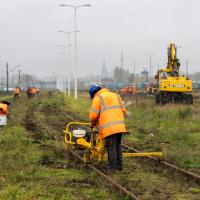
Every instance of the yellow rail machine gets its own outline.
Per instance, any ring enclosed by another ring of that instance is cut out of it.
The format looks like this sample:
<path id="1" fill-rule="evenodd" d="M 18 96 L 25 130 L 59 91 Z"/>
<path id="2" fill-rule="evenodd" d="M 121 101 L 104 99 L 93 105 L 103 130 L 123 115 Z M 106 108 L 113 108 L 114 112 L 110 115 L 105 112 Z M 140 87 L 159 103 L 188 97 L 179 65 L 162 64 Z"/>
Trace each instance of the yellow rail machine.
<path id="1" fill-rule="evenodd" d="M 101 161 L 103 161 L 106 154 L 105 150 L 104 141 L 105 140 L 102 140 L 98 139 L 98 133 L 97 131 L 93 131 L 93 129 L 89 129 L 90 125 L 89 123 L 73 122 L 71 122 L 67 125 L 66 130 L 63 131 L 65 136 L 64 135 L 65 147 L 66 149 L 70 149 L 76 151 L 78 151 L 86 162 L 94 160 Z M 159 157 L 162 156 L 162 152 L 145 152 L 133 153 L 125 152 L 127 153 L 123 153 L 123 157 L 132 157 L 155 156 Z"/>

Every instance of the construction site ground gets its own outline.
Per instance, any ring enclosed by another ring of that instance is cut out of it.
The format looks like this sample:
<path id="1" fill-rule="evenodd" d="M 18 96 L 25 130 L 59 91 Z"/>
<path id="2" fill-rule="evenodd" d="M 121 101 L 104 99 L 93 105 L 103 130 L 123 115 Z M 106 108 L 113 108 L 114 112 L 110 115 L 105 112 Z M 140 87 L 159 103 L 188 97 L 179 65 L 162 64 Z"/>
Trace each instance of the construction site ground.
<path id="1" fill-rule="evenodd" d="M 84 94 L 76 101 L 71 97 L 55 92 L 45 92 L 34 98 L 28 100 L 25 95 L 21 95 L 19 101 L 11 102 L 10 111 L 10 119 L 6 127 L 0 127 L 0 199 L 5 200 L 9 199 L 30 200 L 56 199 L 67 200 L 93 200 L 97 199 L 114 200 L 124 200 L 129 199 L 121 194 L 105 181 L 96 174 L 86 169 L 86 167 L 72 158 L 64 149 L 63 142 L 63 130 L 68 122 L 76 120 L 87 122 L 88 118 L 90 103 L 88 96 Z M 127 128 L 131 134 L 124 136 L 124 143 L 143 151 L 162 151 L 164 154 L 164 159 L 168 160 L 176 165 L 200 174 L 200 159 L 199 155 L 200 151 L 200 119 L 199 96 L 195 95 L 195 104 L 191 106 L 185 105 L 176 105 L 156 106 L 152 97 L 125 97 L 125 103 L 129 102 L 127 109 L 130 114 L 126 119 Z M 126 158 L 124 161 L 124 170 L 110 175 L 114 179 L 131 191 L 133 191 L 140 199 L 149 200 L 169 200 L 200 200 L 200 185 L 182 175 L 163 167 L 144 158 Z"/>

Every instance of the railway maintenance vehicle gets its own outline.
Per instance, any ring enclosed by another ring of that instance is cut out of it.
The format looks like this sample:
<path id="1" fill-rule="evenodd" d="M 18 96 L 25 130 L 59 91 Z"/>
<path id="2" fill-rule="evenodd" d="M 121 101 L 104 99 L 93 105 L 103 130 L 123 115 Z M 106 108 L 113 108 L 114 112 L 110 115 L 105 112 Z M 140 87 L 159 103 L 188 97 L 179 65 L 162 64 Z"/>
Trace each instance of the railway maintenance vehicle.
<path id="1" fill-rule="evenodd" d="M 78 152 L 79 154 L 86 163 L 89 162 L 95 161 L 99 162 L 99 163 L 103 161 L 106 156 L 105 145 L 104 140 L 98 138 L 98 130 L 93 131 L 95 130 L 92 128 L 90 128 L 90 123 L 74 122 L 67 123 L 66 130 L 63 131 L 64 133 L 65 150 L 71 150 L 75 152 Z M 143 156 L 141 157 L 148 156 L 155 156 L 160 157 L 163 155 L 162 152 L 143 152 L 137 153 L 127 152 L 123 152 L 123 157 L 138 157 Z"/>
<path id="2" fill-rule="evenodd" d="M 182 76 L 180 74 L 180 63 L 178 58 L 177 57 L 177 47 L 174 43 L 170 43 L 169 47 L 168 48 L 168 60 L 167 67 L 163 69 L 159 69 L 156 76 L 155 75 L 155 79 L 157 79 L 157 93 L 155 97 L 156 102 L 157 104 L 176 103 L 191 104 L 193 103 L 192 88 L 192 79 L 191 81 L 188 77 Z"/>

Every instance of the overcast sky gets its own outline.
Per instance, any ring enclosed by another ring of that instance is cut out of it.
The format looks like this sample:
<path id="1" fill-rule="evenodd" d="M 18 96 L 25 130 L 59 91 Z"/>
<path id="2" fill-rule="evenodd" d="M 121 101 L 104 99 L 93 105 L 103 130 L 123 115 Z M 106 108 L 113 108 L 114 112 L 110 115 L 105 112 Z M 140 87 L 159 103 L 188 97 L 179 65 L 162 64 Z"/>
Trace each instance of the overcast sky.
<path id="1" fill-rule="evenodd" d="M 57 54 L 63 51 L 61 48 L 57 48 L 56 45 L 60 45 L 67 44 L 67 37 L 63 34 L 56 32 L 60 30 L 72 31 L 74 28 L 74 20 L 73 9 L 68 7 L 59 7 L 60 3 L 77 5 L 90 3 L 92 6 L 78 9 L 77 14 L 78 37 L 78 59 L 79 75 L 96 74 L 101 71 L 103 59 L 105 59 L 107 68 L 111 70 L 115 66 L 120 64 L 120 55 L 122 49 L 124 56 L 124 67 L 133 70 L 133 60 L 136 60 L 136 69 L 138 73 L 149 65 L 149 54 L 153 54 L 152 61 L 155 72 L 158 66 L 164 67 L 167 59 L 167 47 L 170 42 L 174 42 L 179 46 L 178 53 L 182 63 L 182 69 L 184 72 L 186 59 L 189 59 L 190 64 L 189 68 L 191 72 L 200 71 L 200 58 L 199 54 L 200 40 L 200 28 L 199 24 L 200 14 L 200 0 L 68 0 L 0 0 L 0 23 L 1 27 L 0 38 L 0 59 L 1 63 L 9 62 L 11 67 L 21 63 L 23 70 L 41 76 L 50 76 L 54 70 L 57 74 L 60 69 L 63 57 Z M 73 54 L 73 47 L 70 52 Z M 73 36 L 71 39 L 73 45 Z"/>

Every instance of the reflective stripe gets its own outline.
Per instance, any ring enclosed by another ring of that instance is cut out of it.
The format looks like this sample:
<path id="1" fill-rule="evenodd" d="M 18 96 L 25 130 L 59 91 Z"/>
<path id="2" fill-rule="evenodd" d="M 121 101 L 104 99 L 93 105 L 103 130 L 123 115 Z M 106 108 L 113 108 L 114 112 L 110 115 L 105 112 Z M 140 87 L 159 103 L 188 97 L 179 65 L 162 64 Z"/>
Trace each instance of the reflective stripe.
<path id="1" fill-rule="evenodd" d="M 98 96 L 100 101 L 102 105 L 102 109 L 101 112 L 104 112 L 105 111 L 114 109 L 118 108 L 122 108 L 121 104 L 120 103 L 120 99 L 118 95 L 116 95 L 118 99 L 119 103 L 119 105 L 113 106 L 106 106 L 105 102 L 102 96 L 100 95 Z"/>
<path id="2" fill-rule="evenodd" d="M 102 96 L 98 95 L 100 101 L 102 105 L 102 110 L 106 108 L 106 105 Z"/>
<path id="3" fill-rule="evenodd" d="M 116 121 L 110 122 L 106 124 L 105 124 L 100 127 L 100 130 L 104 129 L 113 125 L 124 124 L 124 121 L 120 120 Z"/>
<path id="4" fill-rule="evenodd" d="M 117 96 L 119 103 L 121 109 L 124 109 L 124 105 L 123 107 L 122 103 L 120 99 L 120 96 L 118 94 Z"/>
<path id="5" fill-rule="evenodd" d="M 102 109 L 101 113 L 102 112 L 109 110 L 116 109 L 117 108 L 121 108 L 121 106 L 119 105 L 115 106 L 110 106 L 103 109 Z"/>
<path id="6" fill-rule="evenodd" d="M 116 94 L 120 105 L 121 105 L 120 96 Z"/>
<path id="7" fill-rule="evenodd" d="M 101 111 L 94 108 L 91 108 L 90 111 L 92 112 L 96 112 L 94 113 L 99 114 L 100 112 Z"/>

